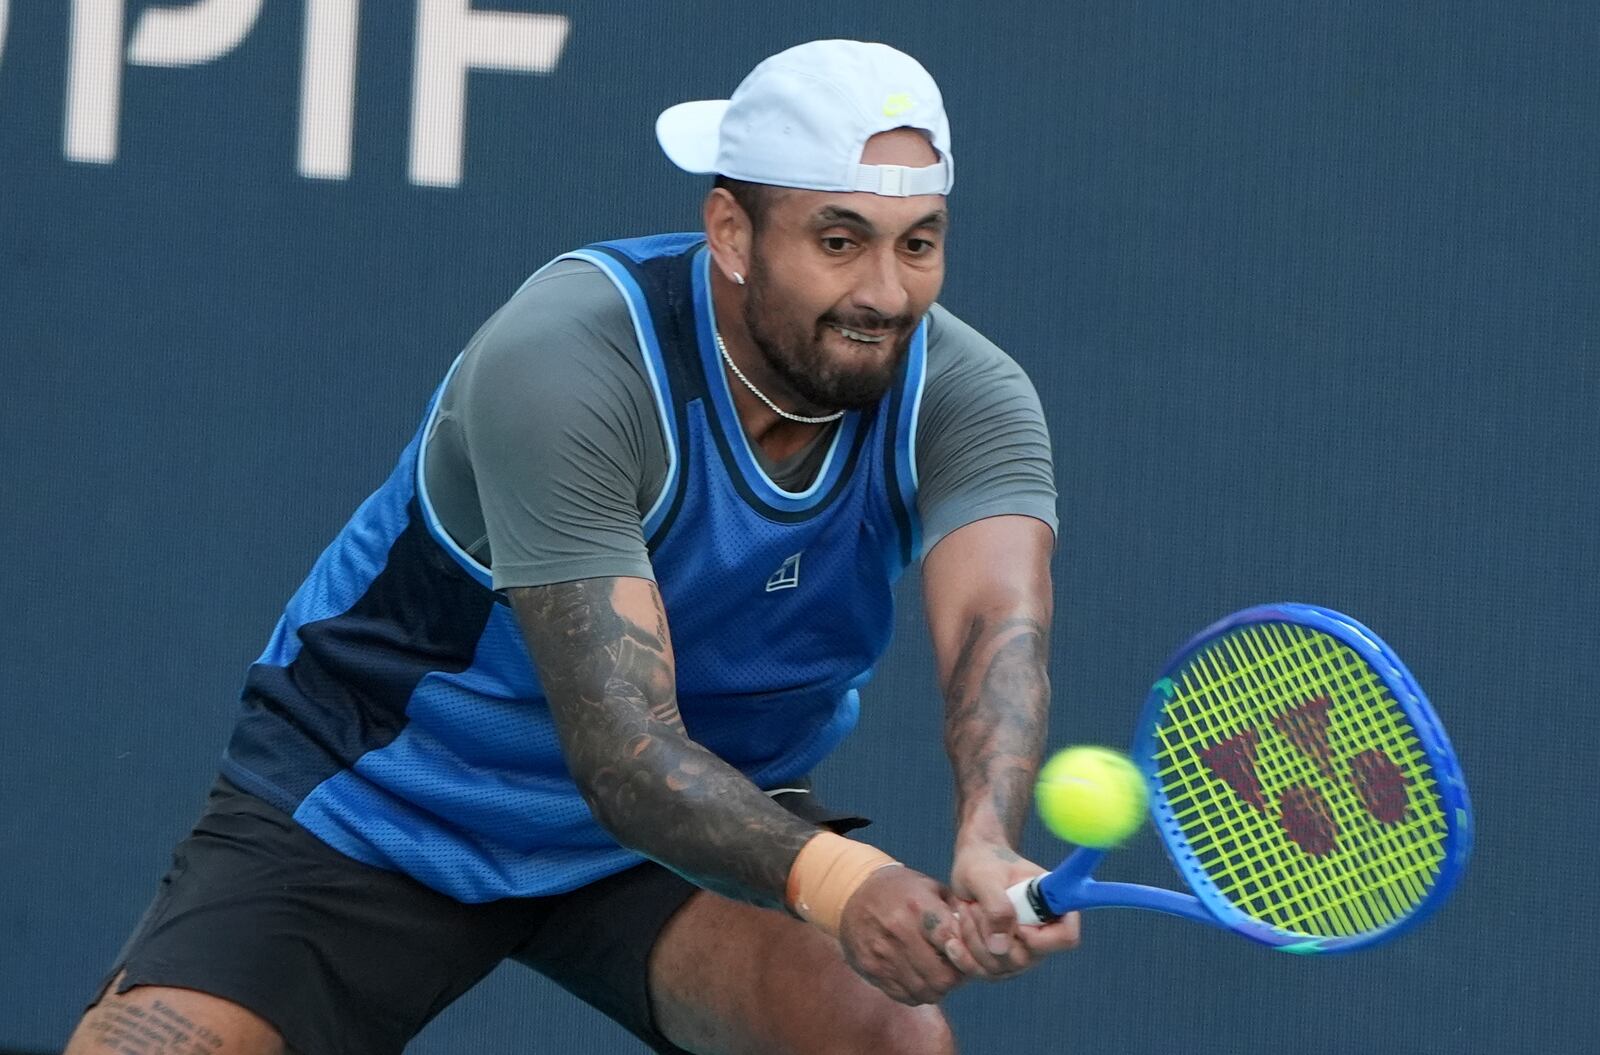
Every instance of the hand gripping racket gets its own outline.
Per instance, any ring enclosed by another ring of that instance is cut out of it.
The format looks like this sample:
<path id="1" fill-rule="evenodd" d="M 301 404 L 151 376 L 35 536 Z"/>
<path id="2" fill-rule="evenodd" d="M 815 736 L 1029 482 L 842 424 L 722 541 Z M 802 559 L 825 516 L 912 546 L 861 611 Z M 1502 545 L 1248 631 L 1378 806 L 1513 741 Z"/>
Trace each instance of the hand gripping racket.
<path id="1" fill-rule="evenodd" d="M 1447 737 L 1418 685 L 1394 653 L 1371 631 L 1347 616 L 1309 605 L 1279 604 L 1243 610 L 1207 628 L 1175 653 L 1150 691 L 1131 754 L 1150 790 L 1150 812 L 1169 857 L 1194 893 L 1091 879 L 1104 852 L 1080 848 L 1055 870 L 1009 890 L 1022 923 L 1042 923 L 1072 910 L 1108 907 L 1145 908 L 1223 927 L 1284 951 L 1300 953 L 1347 951 L 1387 940 L 1419 922 L 1445 899 L 1464 870 L 1474 834 L 1466 786 Z"/>

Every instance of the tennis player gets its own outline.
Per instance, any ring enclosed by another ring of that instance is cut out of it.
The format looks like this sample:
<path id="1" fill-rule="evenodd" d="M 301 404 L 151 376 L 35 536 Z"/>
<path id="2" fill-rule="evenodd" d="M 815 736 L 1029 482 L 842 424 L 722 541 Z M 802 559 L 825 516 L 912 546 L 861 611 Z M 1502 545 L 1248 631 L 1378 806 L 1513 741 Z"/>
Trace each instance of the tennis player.
<path id="1" fill-rule="evenodd" d="M 240 716 L 205 809 L 69 1044 L 68 1052 L 391 1053 L 507 957 L 546 974 L 664 1053 L 942 1053 L 956 1048 L 936 1002 L 966 978 L 1004 978 L 1077 941 L 1078 919 L 1019 929 L 1005 888 L 1043 870 L 1014 852 L 1045 733 L 1055 494 L 1048 438 L 1034 388 L 1010 358 L 935 302 L 944 274 L 954 156 L 938 86 L 915 60 L 884 45 L 817 40 L 764 60 L 726 101 L 685 102 L 660 115 L 657 139 L 680 168 L 718 177 L 703 206 L 704 232 L 603 243 L 563 255 L 536 273 L 479 331 L 445 378 L 397 467 L 318 559 L 246 680 Z M 817 801 L 807 775 L 856 724 L 859 692 L 892 636 L 892 583 L 919 557 L 941 682 L 959 815 L 948 887 L 843 834 L 866 822 Z"/>

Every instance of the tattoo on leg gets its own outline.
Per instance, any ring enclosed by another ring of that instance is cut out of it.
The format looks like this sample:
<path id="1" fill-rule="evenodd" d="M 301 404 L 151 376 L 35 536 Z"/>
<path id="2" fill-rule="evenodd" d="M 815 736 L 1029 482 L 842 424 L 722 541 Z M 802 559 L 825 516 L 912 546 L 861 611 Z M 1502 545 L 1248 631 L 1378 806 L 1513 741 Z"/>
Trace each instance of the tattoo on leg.
<path id="1" fill-rule="evenodd" d="M 208 1055 L 224 1050 L 224 1040 L 213 1031 L 195 1023 L 171 1006 L 158 999 L 146 1004 L 123 1001 L 101 1004 L 86 1024 L 95 1048 L 104 1049 L 123 1055 Z"/>

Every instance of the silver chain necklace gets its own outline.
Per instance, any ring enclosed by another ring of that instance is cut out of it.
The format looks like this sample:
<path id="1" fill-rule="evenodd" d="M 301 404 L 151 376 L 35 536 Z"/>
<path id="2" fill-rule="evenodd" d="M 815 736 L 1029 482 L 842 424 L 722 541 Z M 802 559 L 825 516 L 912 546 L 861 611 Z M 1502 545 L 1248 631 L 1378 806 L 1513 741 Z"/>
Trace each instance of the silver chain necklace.
<path id="1" fill-rule="evenodd" d="M 718 329 L 713 323 L 713 334 L 716 346 L 723 360 L 745 387 L 778 416 L 789 421 L 806 424 L 821 424 L 840 420 L 846 411 L 841 410 L 829 415 L 821 416 L 804 416 L 788 412 L 780 408 L 751 382 L 734 362 L 728 352 Z"/>

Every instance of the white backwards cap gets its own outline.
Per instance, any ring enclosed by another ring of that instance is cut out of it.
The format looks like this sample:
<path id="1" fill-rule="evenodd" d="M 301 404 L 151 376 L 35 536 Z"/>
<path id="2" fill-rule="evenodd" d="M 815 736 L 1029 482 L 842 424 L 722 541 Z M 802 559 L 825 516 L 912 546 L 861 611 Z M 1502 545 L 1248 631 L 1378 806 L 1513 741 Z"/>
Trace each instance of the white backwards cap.
<path id="1" fill-rule="evenodd" d="M 759 63 L 728 99 L 684 102 L 663 111 L 656 123 L 657 138 L 670 161 L 686 171 L 790 188 L 847 192 L 863 191 L 892 196 L 947 194 L 953 186 L 954 171 L 948 122 L 936 82 L 915 59 L 886 45 L 846 40 L 818 40 L 792 47 Z M 941 159 L 932 166 L 866 165 L 859 162 L 866 142 L 873 135 L 905 126 L 924 131 Z"/>

